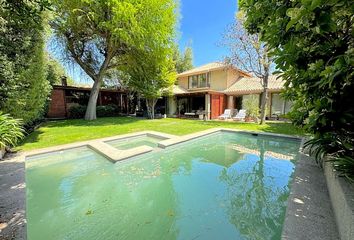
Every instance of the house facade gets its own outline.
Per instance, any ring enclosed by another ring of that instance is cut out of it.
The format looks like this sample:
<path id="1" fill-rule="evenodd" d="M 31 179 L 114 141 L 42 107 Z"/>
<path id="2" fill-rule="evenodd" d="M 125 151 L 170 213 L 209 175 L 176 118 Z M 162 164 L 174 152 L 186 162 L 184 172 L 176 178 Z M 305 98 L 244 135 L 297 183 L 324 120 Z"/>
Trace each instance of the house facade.
<path id="1" fill-rule="evenodd" d="M 178 74 L 176 85 L 173 87 L 172 96 L 168 97 L 167 104 L 167 113 L 169 116 L 186 117 L 191 117 L 199 115 L 203 113 L 206 119 L 215 119 L 224 112 L 225 108 L 232 109 L 240 109 L 244 108 L 242 102 L 251 95 L 255 95 L 260 99 L 263 89 L 260 79 L 253 77 L 248 73 L 222 63 L 215 62 L 204 65 L 182 73 Z M 269 81 L 269 96 L 267 106 L 267 117 L 278 116 L 287 113 L 292 105 L 282 99 L 279 95 L 283 88 L 283 81 L 274 76 L 270 76 Z"/>
<path id="2" fill-rule="evenodd" d="M 68 86 L 65 84 L 61 85 L 54 85 L 51 94 L 51 100 L 48 107 L 47 118 L 65 118 L 69 117 L 69 110 L 72 106 L 83 105 L 87 105 L 91 90 L 91 87 L 82 87 Z M 120 110 L 120 111 L 125 113 L 127 110 L 127 103 L 128 105 L 127 94 L 123 90 L 105 89 L 100 89 L 99 95 L 97 101 L 97 106 L 103 106 L 112 104 L 117 106 Z"/>

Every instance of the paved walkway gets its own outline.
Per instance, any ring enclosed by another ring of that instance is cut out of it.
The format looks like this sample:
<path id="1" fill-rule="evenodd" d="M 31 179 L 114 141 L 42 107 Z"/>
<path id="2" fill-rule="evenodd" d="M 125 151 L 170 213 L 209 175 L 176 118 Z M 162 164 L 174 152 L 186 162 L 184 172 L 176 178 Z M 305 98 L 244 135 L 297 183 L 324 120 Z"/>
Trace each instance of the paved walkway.
<path id="1" fill-rule="evenodd" d="M 296 165 L 293 183 L 291 187 L 291 192 L 289 197 L 285 223 L 284 222 L 282 239 L 291 240 L 335 240 L 339 239 L 339 235 L 337 229 L 328 191 L 324 174 L 322 169 L 316 164 L 315 160 L 302 153 Z"/>
<path id="2" fill-rule="evenodd" d="M 26 239 L 26 231 L 25 208 L 25 164 L 18 159 L 15 154 L 7 155 L 4 160 L 0 160 L 0 239 L 4 240 L 13 239 Z"/>

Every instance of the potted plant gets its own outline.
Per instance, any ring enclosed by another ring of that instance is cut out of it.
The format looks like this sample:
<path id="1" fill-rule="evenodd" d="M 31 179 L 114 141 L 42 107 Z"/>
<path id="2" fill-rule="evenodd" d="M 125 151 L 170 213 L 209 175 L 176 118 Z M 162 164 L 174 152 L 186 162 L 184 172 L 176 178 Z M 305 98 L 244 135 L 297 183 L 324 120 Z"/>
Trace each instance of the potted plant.
<path id="1" fill-rule="evenodd" d="M 0 111 L 0 159 L 3 159 L 2 158 L 6 152 L 6 149 L 15 146 L 18 141 L 24 137 L 24 129 L 22 128 L 22 124 L 21 120 L 10 117 L 9 114 L 4 114 Z"/>
<path id="2" fill-rule="evenodd" d="M 258 122 L 259 112 L 260 111 L 259 106 L 259 98 L 255 95 L 251 95 L 249 96 L 243 100 L 243 105 L 246 110 L 246 113 L 245 122 L 249 122 L 253 121 Z"/>

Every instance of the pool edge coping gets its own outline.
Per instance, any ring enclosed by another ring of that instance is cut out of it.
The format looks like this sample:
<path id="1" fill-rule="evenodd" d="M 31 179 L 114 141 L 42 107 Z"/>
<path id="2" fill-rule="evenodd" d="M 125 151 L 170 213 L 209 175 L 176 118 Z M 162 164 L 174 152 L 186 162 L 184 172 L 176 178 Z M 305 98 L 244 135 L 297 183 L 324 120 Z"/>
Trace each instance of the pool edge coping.
<path id="1" fill-rule="evenodd" d="M 225 128 L 212 128 L 205 130 L 180 136 L 164 133 L 156 131 L 143 131 L 101 138 L 71 143 L 54 146 L 26 151 L 20 151 L 18 157 L 25 161 L 26 157 L 28 157 L 47 153 L 56 152 L 85 146 L 100 152 L 100 150 L 93 146 L 97 145 L 97 143 L 102 143 L 111 146 L 106 142 L 117 140 L 121 140 L 127 138 L 135 137 L 144 135 L 156 137 L 165 138 L 158 142 L 158 147 L 164 148 L 181 143 L 200 137 L 219 132 L 229 132 L 250 134 L 254 134 L 266 136 L 273 136 L 303 141 L 304 137 L 294 136 L 283 134 L 263 132 L 251 131 L 235 129 Z M 143 153 L 141 147 L 138 147 L 125 150 L 119 150 L 114 147 L 115 151 L 126 152 L 131 152 L 131 150 L 137 150 L 137 156 Z M 117 157 L 108 154 L 108 157 L 115 161 L 119 161 Z M 148 148 L 144 148 L 146 152 L 150 151 L 155 148 L 150 147 Z M 123 159 L 135 156 L 130 153 L 122 159 Z"/>
<path id="2" fill-rule="evenodd" d="M 137 137 L 146 135 L 155 137 L 162 138 L 161 142 L 162 140 L 174 138 L 178 136 L 170 134 L 162 133 L 155 131 L 141 131 L 139 132 L 131 133 L 89 140 L 77 142 L 44 148 L 27 151 L 20 152 L 19 156 L 20 160 L 25 162 L 27 157 L 30 157 L 43 154 L 73 149 L 81 147 L 87 147 L 96 152 L 108 158 L 111 162 L 115 163 L 115 162 L 146 153 L 152 151 L 154 148 L 147 146 L 139 146 L 134 148 L 122 150 L 117 149 L 108 144 L 107 142 L 117 140 L 124 140 L 122 139 Z"/>

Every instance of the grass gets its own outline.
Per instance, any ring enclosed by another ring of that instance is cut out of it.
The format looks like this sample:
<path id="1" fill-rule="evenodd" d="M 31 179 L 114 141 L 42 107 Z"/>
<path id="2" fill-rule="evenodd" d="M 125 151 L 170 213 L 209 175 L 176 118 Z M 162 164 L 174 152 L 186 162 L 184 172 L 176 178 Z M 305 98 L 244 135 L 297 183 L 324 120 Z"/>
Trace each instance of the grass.
<path id="1" fill-rule="evenodd" d="M 101 118 L 94 121 L 86 121 L 81 119 L 73 120 L 68 120 L 52 121 L 44 123 L 40 128 L 36 130 L 26 137 L 22 143 L 18 148 L 20 150 L 30 150 L 42 148 L 75 142 L 123 134 L 147 130 L 151 130 L 178 135 L 183 135 L 204 130 L 211 128 L 220 127 L 256 131 L 260 131 L 292 135 L 303 136 L 305 131 L 295 127 L 289 123 L 277 122 L 271 122 L 264 125 L 260 125 L 253 123 L 233 122 L 211 121 L 203 121 L 171 118 L 154 120 L 140 119 L 132 117 L 114 117 L 112 118 Z"/>

